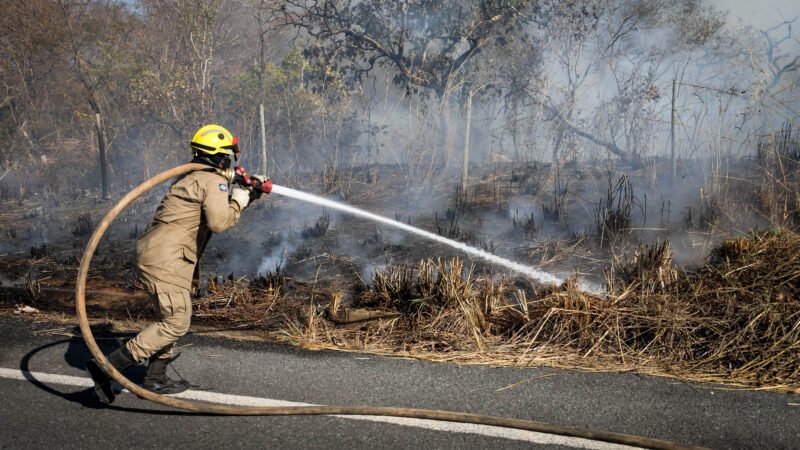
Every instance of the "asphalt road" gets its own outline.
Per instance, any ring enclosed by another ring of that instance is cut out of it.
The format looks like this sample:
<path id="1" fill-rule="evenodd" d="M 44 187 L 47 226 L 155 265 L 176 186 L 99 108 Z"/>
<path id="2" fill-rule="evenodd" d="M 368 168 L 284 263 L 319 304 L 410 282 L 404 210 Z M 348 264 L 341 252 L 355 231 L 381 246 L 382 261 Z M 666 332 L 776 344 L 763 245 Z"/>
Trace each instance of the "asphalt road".
<path id="1" fill-rule="evenodd" d="M 716 448 L 799 448 L 800 440 L 800 396 L 726 389 L 715 385 L 699 385 L 629 374 L 603 374 L 556 370 L 437 364 L 340 352 L 312 352 L 254 342 L 237 342 L 193 334 L 181 340 L 183 355 L 175 364 L 181 375 L 203 388 L 187 395 L 213 397 L 230 402 L 263 402 L 269 399 L 312 404 L 394 406 L 439 409 L 527 419 L 569 426 L 627 433 Z M 610 448 L 607 444 L 494 428 L 419 422 L 388 423 L 339 417 L 213 417 L 168 410 L 124 392 L 110 408 L 95 403 L 82 368 L 89 355 L 81 340 L 69 338 L 70 328 L 14 318 L 0 318 L 0 448 L 85 448 L 89 447 L 234 448 Z M 115 336 L 98 331 L 101 344 L 111 349 L 118 345 Z M 126 372 L 133 380 L 140 379 L 144 370 L 139 366 Z"/>

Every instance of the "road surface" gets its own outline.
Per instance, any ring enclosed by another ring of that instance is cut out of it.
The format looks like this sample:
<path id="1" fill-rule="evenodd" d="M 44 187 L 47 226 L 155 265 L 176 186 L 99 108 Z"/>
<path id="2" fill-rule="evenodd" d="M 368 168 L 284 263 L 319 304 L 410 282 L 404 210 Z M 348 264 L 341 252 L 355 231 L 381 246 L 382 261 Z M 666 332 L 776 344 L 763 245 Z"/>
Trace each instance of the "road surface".
<path id="1" fill-rule="evenodd" d="M 181 375 L 201 387 L 181 395 L 190 398 L 233 404 L 271 405 L 280 404 L 359 405 L 429 408 L 527 419 L 562 425 L 634 434 L 715 448 L 799 448 L 800 440 L 800 396 L 752 391 L 731 390 L 715 385 L 700 385 L 630 374 L 585 373 L 544 368 L 533 369 L 439 364 L 342 352 L 314 352 L 255 342 L 242 342 L 191 334 L 181 341 L 183 355 L 174 363 Z M 142 448 L 338 448 L 574 448 L 609 449 L 621 447 L 600 442 L 492 427 L 379 417 L 211 417 L 170 410 L 123 392 L 109 408 L 95 402 L 82 368 L 90 355 L 80 339 L 69 338 L 72 328 L 10 317 L 0 318 L 0 448 Z M 98 331 L 100 344 L 112 350 L 121 336 Z M 144 368 L 137 367 L 125 372 L 134 380 L 141 379 Z"/>

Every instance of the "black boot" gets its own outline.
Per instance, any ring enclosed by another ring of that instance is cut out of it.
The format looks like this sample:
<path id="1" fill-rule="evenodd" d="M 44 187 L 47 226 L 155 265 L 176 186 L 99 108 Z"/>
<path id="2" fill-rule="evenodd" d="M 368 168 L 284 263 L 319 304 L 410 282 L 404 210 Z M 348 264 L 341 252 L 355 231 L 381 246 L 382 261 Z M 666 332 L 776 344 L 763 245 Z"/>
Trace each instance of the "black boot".
<path id="1" fill-rule="evenodd" d="M 146 374 L 143 383 L 143 387 L 148 390 L 158 394 L 176 394 L 187 390 L 191 385 L 184 380 L 177 381 L 170 378 L 166 375 L 168 365 L 176 359 L 181 354 L 179 353 L 172 357 L 165 359 L 151 358 L 149 361 Z"/>
<path id="2" fill-rule="evenodd" d="M 96 398 L 101 402 L 107 404 L 111 404 L 115 398 L 115 394 L 112 388 L 112 379 L 105 372 L 95 359 L 91 359 L 87 364 L 85 370 L 93 380 L 95 385 L 94 390 Z M 113 367 L 120 372 L 136 363 L 127 348 L 124 345 L 108 355 L 107 358 Z"/>

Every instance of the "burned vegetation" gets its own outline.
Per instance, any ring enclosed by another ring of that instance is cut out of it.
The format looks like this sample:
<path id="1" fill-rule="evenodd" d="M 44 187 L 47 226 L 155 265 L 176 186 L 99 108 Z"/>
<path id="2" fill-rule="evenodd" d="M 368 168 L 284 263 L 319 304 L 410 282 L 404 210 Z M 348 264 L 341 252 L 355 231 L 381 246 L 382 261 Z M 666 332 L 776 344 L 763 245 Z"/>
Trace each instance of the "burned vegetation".
<path id="1" fill-rule="evenodd" d="M 314 348 L 340 348 L 453 362 L 519 365 L 548 365 L 596 370 L 624 371 L 629 370 L 754 387 L 765 386 L 777 389 L 796 389 L 800 366 L 800 287 L 796 279 L 800 274 L 800 237 L 789 231 L 771 231 L 721 243 L 698 271 L 686 272 L 672 264 L 669 243 L 639 246 L 632 258 L 618 261 L 606 271 L 610 291 L 600 296 L 580 290 L 574 279 L 560 286 L 538 287 L 523 279 L 477 277 L 460 259 L 420 261 L 416 266 L 394 265 L 374 274 L 371 288 L 359 296 L 349 308 L 362 311 L 363 319 L 345 325 L 334 319 L 343 314 L 341 305 L 331 305 L 323 313 L 289 325 L 291 341 Z"/>

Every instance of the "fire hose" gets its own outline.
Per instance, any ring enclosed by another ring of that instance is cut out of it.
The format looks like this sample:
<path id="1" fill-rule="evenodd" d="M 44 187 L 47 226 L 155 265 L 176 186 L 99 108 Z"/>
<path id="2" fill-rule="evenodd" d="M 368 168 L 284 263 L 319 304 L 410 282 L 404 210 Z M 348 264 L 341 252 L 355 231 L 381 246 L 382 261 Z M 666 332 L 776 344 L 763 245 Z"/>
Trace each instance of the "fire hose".
<path id="1" fill-rule="evenodd" d="M 230 406 L 186 400 L 154 393 L 132 382 L 112 366 L 96 342 L 89 324 L 86 308 L 86 280 L 94 252 L 109 226 L 128 205 L 157 185 L 169 179 L 194 170 L 207 170 L 208 166 L 197 164 L 185 164 L 161 173 L 144 182 L 132 190 L 113 206 L 98 225 L 86 246 L 80 262 L 76 286 L 76 309 L 81 333 L 92 355 L 101 367 L 121 386 L 139 397 L 161 405 L 197 413 L 221 415 L 252 416 L 325 415 L 348 415 L 387 416 L 488 425 L 606 442 L 655 449 L 692 449 L 701 448 L 682 445 L 675 442 L 620 433 L 556 425 L 535 421 L 448 411 L 393 407 L 357 406 L 310 406 L 274 407 Z"/>

